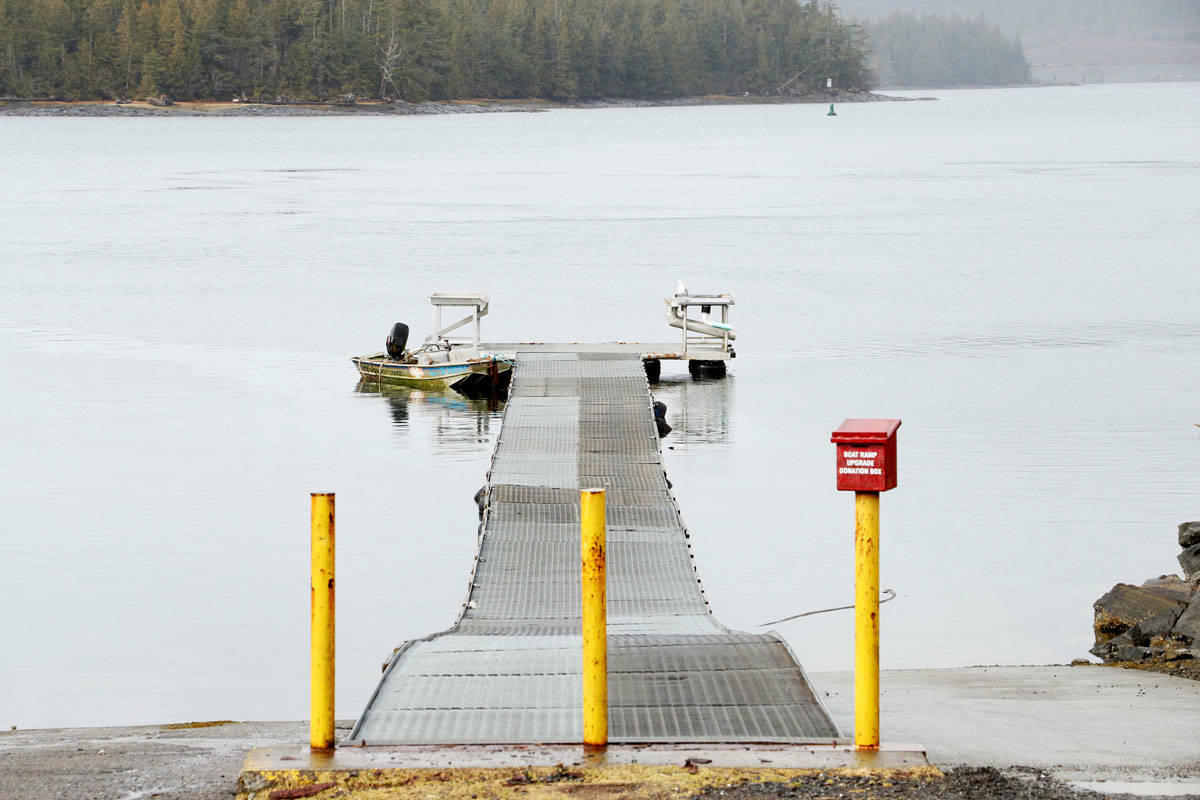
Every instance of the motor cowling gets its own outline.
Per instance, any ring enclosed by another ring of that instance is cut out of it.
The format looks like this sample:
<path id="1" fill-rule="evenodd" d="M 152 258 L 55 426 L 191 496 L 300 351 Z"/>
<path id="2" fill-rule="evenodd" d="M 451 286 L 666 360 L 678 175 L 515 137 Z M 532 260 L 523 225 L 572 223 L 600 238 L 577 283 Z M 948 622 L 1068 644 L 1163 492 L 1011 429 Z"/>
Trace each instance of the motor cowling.
<path id="1" fill-rule="evenodd" d="M 386 351 L 389 357 L 394 359 L 398 359 L 402 357 L 405 350 L 409 334 L 409 325 L 398 321 L 394 325 L 386 341 Z"/>

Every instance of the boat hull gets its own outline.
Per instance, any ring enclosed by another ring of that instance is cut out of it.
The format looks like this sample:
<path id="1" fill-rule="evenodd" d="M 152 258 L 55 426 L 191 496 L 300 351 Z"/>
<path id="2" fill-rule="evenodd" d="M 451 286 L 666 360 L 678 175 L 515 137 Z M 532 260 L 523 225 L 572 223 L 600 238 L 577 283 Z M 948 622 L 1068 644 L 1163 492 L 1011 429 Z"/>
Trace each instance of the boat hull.
<path id="1" fill-rule="evenodd" d="M 490 358 L 456 362 L 427 364 L 423 365 L 403 363 L 381 356 L 351 358 L 364 380 L 386 384 L 436 390 L 450 388 L 459 390 L 472 389 L 503 388 L 510 376 L 511 364 L 505 361 Z"/>

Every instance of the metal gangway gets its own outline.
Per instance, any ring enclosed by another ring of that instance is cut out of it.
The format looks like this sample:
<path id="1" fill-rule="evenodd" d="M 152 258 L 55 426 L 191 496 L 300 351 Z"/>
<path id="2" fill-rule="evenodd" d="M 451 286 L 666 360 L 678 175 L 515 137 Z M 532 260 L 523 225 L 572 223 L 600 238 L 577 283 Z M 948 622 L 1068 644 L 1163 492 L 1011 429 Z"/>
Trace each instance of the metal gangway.
<path id="1" fill-rule="evenodd" d="M 614 742 L 829 742 L 839 733 L 785 642 L 774 634 L 732 632 L 712 617 L 695 569 L 687 531 L 667 482 L 641 354 L 628 352 L 568 352 L 537 350 L 516 353 L 515 375 L 486 483 L 477 557 L 460 618 L 450 630 L 406 643 L 396 651 L 347 744 L 579 743 L 582 737 L 579 488 L 606 488 L 608 557 L 609 741 Z"/>

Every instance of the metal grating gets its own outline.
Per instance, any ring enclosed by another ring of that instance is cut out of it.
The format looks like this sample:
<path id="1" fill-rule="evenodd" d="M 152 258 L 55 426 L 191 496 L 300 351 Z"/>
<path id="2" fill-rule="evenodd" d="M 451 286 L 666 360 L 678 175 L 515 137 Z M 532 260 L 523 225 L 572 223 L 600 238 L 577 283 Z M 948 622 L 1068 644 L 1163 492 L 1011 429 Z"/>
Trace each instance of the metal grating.
<path id="1" fill-rule="evenodd" d="M 615 742 L 760 741 L 821 741 L 838 733 L 785 644 L 774 635 L 731 632 L 711 617 L 695 570 L 687 534 L 666 480 L 642 362 L 637 355 L 594 352 L 519 352 L 509 399 L 488 476 L 487 501 L 475 569 L 460 619 L 450 631 L 407 644 L 398 651 L 351 737 L 365 743 L 529 743 L 578 742 L 581 736 L 581 683 L 578 488 L 607 489 L 610 704 L 610 739 Z"/>

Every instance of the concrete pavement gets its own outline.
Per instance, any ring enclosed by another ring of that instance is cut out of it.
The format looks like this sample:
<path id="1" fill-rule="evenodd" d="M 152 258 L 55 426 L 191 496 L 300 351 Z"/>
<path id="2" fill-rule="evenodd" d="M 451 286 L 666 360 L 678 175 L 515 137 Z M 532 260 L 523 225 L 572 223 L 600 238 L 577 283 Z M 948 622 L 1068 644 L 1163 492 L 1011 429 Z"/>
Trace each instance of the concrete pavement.
<path id="1" fill-rule="evenodd" d="M 255 746 L 273 744 L 280 745 L 307 741 L 307 722 L 256 722 L 223 724 L 201 727 L 144 726 L 0 731 L 0 798 L 27 800 L 57 800 L 61 798 L 87 798 L 91 800 L 136 800 L 140 798 L 164 798 L 194 800 L 228 800 L 235 796 L 238 775 L 247 752 Z M 338 735 L 348 735 L 350 727 L 348 721 Z"/>
<path id="2" fill-rule="evenodd" d="M 887 671 L 882 676 L 882 731 L 884 743 L 911 743 L 926 749 L 930 763 L 940 766 L 1025 766 L 1045 769 L 1068 781 L 1104 781 L 1114 789 L 1124 780 L 1153 794 L 1173 793 L 1186 780 L 1200 787 L 1200 682 L 1148 672 L 1092 666 L 1043 666 Z M 307 723 L 300 722 L 226 724 L 192 729 L 162 726 L 0 731 L 0 797 L 28 800 L 75 797 L 115 800 L 158 797 L 191 800 L 227 800 L 233 796 L 244 758 L 253 747 L 301 745 L 307 740 Z M 815 673 L 808 675 L 844 734 L 851 731 L 852 705 L 850 673 Z M 349 723 L 339 725 L 339 738 L 348 735 Z"/>
<path id="3" fill-rule="evenodd" d="M 1147 671 L 1087 665 L 1079 666 L 987 667 L 885 671 L 881 677 L 881 741 L 922 745 L 931 764 L 942 766 L 1026 766 L 1046 769 L 1065 779 L 1176 776 L 1200 779 L 1200 682 Z M 852 730 L 853 703 L 851 673 L 810 673 L 809 677 L 840 729 L 847 734 Z"/>

